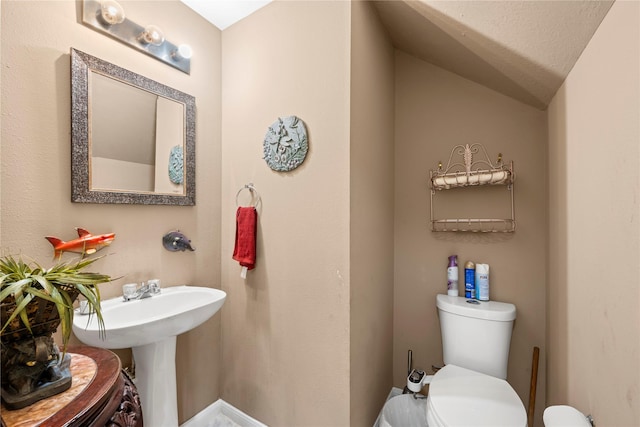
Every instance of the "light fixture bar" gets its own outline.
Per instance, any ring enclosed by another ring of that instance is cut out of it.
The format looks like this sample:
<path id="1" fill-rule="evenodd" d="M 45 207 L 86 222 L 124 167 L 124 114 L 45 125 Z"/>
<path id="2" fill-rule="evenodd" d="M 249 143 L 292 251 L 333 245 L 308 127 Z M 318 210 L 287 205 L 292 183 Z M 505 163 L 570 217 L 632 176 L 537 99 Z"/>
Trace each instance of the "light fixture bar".
<path id="1" fill-rule="evenodd" d="M 145 31 L 145 26 L 138 25 L 126 17 L 122 23 L 108 24 L 102 17 L 102 5 L 100 1 L 94 0 L 84 0 L 83 9 L 83 22 L 87 25 L 141 51 L 187 74 L 190 74 L 190 57 L 184 57 L 180 55 L 181 49 L 169 41 L 165 40 L 158 45 L 146 42 L 141 36 Z"/>

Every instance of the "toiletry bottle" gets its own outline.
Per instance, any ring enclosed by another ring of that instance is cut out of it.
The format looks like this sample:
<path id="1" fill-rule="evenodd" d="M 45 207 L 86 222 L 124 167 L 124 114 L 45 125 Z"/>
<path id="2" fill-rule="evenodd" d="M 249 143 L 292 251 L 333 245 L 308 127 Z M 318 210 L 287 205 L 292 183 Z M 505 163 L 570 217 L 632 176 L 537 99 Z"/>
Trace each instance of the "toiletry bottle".
<path id="1" fill-rule="evenodd" d="M 489 264 L 476 264 L 476 299 L 483 301 L 489 301 Z"/>
<path id="2" fill-rule="evenodd" d="M 458 296 L 458 274 L 457 255 L 453 255 L 448 258 L 449 261 L 447 271 L 447 292 L 449 296 Z"/>
<path id="3" fill-rule="evenodd" d="M 465 265 L 465 298 L 476 299 L 475 284 L 475 264 L 469 260 Z"/>

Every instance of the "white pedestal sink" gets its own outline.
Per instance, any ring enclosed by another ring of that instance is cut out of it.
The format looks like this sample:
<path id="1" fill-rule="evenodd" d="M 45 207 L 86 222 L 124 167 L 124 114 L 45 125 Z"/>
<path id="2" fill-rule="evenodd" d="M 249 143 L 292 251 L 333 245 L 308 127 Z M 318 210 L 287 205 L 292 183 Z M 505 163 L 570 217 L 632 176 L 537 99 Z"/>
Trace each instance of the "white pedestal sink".
<path id="1" fill-rule="evenodd" d="M 212 288 L 189 286 L 163 288 L 161 293 L 141 300 L 123 301 L 122 297 L 102 301 L 101 306 L 107 336 L 101 336 L 95 316 L 81 315 L 76 311 L 73 322 L 73 331 L 78 338 L 86 344 L 97 347 L 111 349 L 132 348 L 136 366 L 136 383 L 141 401 L 145 426 L 178 427 L 175 361 L 176 339 L 178 335 L 194 328 L 212 317 L 223 306 L 226 296 L 224 291 Z"/>

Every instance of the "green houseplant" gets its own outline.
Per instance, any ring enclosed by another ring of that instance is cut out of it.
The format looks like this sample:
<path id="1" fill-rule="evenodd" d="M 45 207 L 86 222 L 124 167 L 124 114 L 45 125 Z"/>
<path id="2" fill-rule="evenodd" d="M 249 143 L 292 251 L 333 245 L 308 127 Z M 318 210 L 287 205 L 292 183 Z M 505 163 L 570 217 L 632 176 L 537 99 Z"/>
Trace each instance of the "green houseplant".
<path id="1" fill-rule="evenodd" d="M 83 258 L 73 261 L 59 261 L 49 268 L 45 268 L 35 261 L 25 262 L 22 256 L 3 255 L 0 259 L 0 291 L 2 362 L 2 397 L 6 404 L 18 408 L 65 390 L 70 386 L 70 372 L 59 372 L 61 368 L 54 366 L 64 364 L 67 346 L 71 334 L 75 300 L 80 294 L 86 299 L 89 312 L 97 317 L 99 324 L 104 328 L 100 306 L 100 295 L 99 284 L 112 281 L 109 275 L 83 271 L 100 258 Z M 51 335 L 60 327 L 62 339 L 62 353 L 61 355 Z M 61 385 L 61 378 L 68 375 L 68 384 Z M 43 391 L 47 385 L 51 385 L 50 391 Z"/>

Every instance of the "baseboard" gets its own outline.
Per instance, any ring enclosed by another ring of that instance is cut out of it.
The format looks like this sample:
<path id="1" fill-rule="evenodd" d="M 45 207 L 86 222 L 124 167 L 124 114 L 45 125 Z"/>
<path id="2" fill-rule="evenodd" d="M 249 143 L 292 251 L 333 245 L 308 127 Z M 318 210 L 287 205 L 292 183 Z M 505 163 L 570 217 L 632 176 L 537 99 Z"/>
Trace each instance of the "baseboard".
<path id="1" fill-rule="evenodd" d="M 208 427 L 210 421 L 216 418 L 220 414 L 225 416 L 242 427 L 267 427 L 266 425 L 248 415 L 221 399 L 218 400 L 181 425 L 181 427 Z"/>

